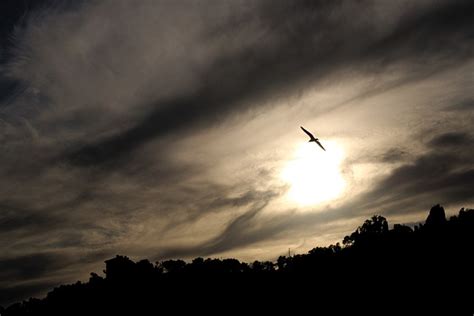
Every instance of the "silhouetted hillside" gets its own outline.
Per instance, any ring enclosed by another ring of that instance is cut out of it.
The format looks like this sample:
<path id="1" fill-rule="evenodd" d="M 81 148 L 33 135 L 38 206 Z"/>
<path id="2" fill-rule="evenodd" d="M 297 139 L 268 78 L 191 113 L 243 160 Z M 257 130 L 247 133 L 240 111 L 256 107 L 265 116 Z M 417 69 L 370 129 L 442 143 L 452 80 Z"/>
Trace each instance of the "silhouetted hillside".
<path id="1" fill-rule="evenodd" d="M 254 262 L 250 264 L 233 259 L 209 259 L 197 258 L 189 263 L 179 260 L 168 260 L 153 264 L 146 260 L 135 262 L 122 255 L 105 261 L 104 278 L 92 272 L 88 282 L 61 286 L 53 290 L 43 299 L 32 299 L 9 306 L 1 315 L 143 315 L 165 314 L 200 313 L 224 315 L 230 313 L 250 314 L 288 311 L 292 314 L 300 314 L 308 310 L 310 315 L 329 310 L 332 314 L 344 311 L 362 311 L 366 314 L 420 313 L 455 315 L 459 314 L 472 315 L 474 308 L 474 258 L 474 210 L 462 210 L 447 221 L 443 207 L 436 205 L 431 210 L 425 223 L 413 227 L 396 224 L 391 230 L 386 219 L 377 215 L 367 220 L 351 234 L 345 237 L 342 244 L 314 248 L 306 254 L 288 257 L 282 256 L 275 262 Z"/>

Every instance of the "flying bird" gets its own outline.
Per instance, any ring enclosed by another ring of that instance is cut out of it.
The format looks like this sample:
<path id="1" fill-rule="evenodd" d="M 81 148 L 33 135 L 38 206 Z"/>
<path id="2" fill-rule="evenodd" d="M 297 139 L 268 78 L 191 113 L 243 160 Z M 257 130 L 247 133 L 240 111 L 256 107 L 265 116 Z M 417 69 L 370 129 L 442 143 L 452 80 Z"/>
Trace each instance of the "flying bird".
<path id="1" fill-rule="evenodd" d="M 309 142 L 315 142 L 325 151 L 326 151 L 325 149 L 319 141 L 319 139 L 314 137 L 312 133 L 311 133 L 307 130 L 301 126 L 300 126 L 301 128 L 310 138 Z"/>

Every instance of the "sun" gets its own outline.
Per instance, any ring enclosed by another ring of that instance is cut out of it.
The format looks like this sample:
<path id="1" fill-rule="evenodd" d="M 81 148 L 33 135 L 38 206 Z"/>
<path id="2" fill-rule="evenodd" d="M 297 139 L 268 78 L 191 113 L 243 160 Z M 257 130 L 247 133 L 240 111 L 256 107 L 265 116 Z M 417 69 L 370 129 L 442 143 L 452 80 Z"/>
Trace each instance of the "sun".
<path id="1" fill-rule="evenodd" d="M 344 156 L 343 150 L 337 143 L 328 141 L 323 144 L 327 151 L 323 151 L 315 143 L 304 143 L 298 146 L 294 153 L 292 159 L 287 162 L 282 171 L 281 178 L 290 185 L 288 196 L 291 200 L 302 206 L 314 205 L 338 198 L 343 193 L 345 186 L 345 182 L 341 172 L 341 166 Z"/>

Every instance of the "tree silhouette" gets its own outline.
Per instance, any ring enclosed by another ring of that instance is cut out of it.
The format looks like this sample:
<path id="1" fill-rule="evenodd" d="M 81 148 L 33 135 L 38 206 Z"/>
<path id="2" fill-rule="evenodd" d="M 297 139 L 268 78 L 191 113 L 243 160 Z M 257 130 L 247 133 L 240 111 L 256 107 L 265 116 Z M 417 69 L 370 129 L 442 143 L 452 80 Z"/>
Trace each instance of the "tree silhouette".
<path id="1" fill-rule="evenodd" d="M 376 215 L 367 220 L 352 233 L 343 239 L 343 247 L 339 244 L 313 248 L 306 254 L 300 254 L 289 257 L 281 256 L 275 261 L 254 261 L 251 265 L 234 259 L 197 258 L 188 263 L 182 260 L 166 260 L 153 264 L 146 260 L 135 262 L 125 256 L 119 256 L 105 261 L 104 277 L 92 272 L 89 281 L 56 287 L 42 299 L 31 298 L 24 302 L 12 304 L 6 309 L 0 307 L 0 315 L 142 315 L 168 309 L 175 314 L 185 314 L 215 311 L 215 314 L 261 312 L 265 314 L 282 312 L 282 306 L 289 305 L 291 314 L 303 314 L 297 307 L 307 306 L 315 313 L 327 307 L 333 314 L 347 309 L 353 312 L 357 310 L 366 314 L 404 313 L 408 311 L 434 315 L 445 309 L 449 311 L 449 315 L 471 315 L 474 311 L 473 295 L 474 275 L 473 269 L 474 263 L 474 210 L 462 208 L 458 215 L 446 220 L 444 208 L 436 204 L 430 211 L 425 224 L 416 225 L 413 230 L 410 226 L 395 224 L 391 230 L 385 217 Z M 225 311 L 215 309 L 219 304 L 227 307 Z"/>
<path id="2" fill-rule="evenodd" d="M 439 227 L 443 225 L 447 222 L 444 208 L 438 204 L 434 206 L 433 206 L 430 211 L 425 223 L 426 228 L 427 227 Z"/>
<path id="3" fill-rule="evenodd" d="M 342 243 L 346 246 L 351 246 L 360 243 L 373 240 L 378 236 L 388 233 L 388 223 L 385 217 L 378 215 L 374 215 L 371 219 L 367 219 L 362 226 L 359 226 L 356 231 L 349 236 L 345 236 Z"/>

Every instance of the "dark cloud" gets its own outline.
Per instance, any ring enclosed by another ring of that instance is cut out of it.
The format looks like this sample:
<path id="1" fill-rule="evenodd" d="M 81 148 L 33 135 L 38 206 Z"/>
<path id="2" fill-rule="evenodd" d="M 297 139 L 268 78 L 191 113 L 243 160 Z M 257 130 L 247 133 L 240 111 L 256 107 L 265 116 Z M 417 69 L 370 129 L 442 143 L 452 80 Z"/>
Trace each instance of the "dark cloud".
<path id="1" fill-rule="evenodd" d="M 344 68 L 357 68 L 363 71 L 382 71 L 387 67 L 397 63 L 411 63 L 423 60 L 424 67 L 414 64 L 418 70 L 415 76 L 435 72 L 454 62 L 463 61 L 472 55 L 473 19 L 474 4 L 470 1 L 445 2 L 422 11 L 406 14 L 389 33 L 379 38 L 373 35 L 377 26 L 363 21 L 372 21 L 371 10 L 365 10 L 368 3 L 363 2 L 357 3 L 314 1 L 316 2 L 274 3 L 257 11 L 257 18 L 262 21 L 265 34 L 260 41 L 249 47 L 232 51 L 215 59 L 202 75 L 203 80 L 194 93 L 156 102 L 154 109 L 132 127 L 116 134 L 70 150 L 65 155 L 66 160 L 76 165 L 95 165 L 121 158 L 146 142 L 169 133 L 219 122 L 234 111 L 243 110 L 251 104 L 248 99 L 271 92 L 278 94 L 307 80 L 314 83 L 315 78 L 322 78 Z M 350 18 L 354 11 L 363 12 L 359 18 Z"/>
<path id="2" fill-rule="evenodd" d="M 408 155 L 407 151 L 397 148 L 391 148 L 383 154 L 380 160 L 382 162 L 390 163 L 403 161 L 407 156 Z"/>
<path id="3" fill-rule="evenodd" d="M 161 233 L 165 233 L 190 224 L 210 214 L 217 214 L 234 210 L 234 209 L 251 207 L 256 203 L 263 201 L 268 201 L 273 197 L 280 195 L 283 190 L 278 190 L 278 187 L 268 191 L 260 191 L 246 184 L 240 183 L 238 185 L 230 187 L 222 185 L 210 184 L 203 184 L 198 188 L 186 188 L 187 194 L 193 196 L 191 203 L 187 197 L 179 194 L 175 197 L 165 198 L 166 204 L 172 205 L 171 215 L 176 215 L 168 219 L 167 225 L 161 229 Z M 245 188 L 245 192 L 237 196 L 232 196 L 234 192 L 242 191 Z M 181 210 L 180 215 L 176 214 L 177 210 Z M 163 214 L 167 213 L 162 211 Z"/>
<path id="4" fill-rule="evenodd" d="M 0 58 L 0 61 L 5 58 L 5 50 L 8 45 L 11 44 L 11 40 L 10 36 L 14 29 L 15 25 L 17 25 L 22 18 L 24 18 L 30 8 L 34 10 L 37 5 L 45 1 L 34 1 L 36 0 L 25 1 L 5 0 L 0 3 L 0 50 L 2 58 Z"/>
<path id="5" fill-rule="evenodd" d="M 248 211 L 234 219 L 228 224 L 224 230 L 224 233 L 218 235 L 210 240 L 200 244 L 189 246 L 165 247 L 158 252 L 158 254 L 153 257 L 156 261 L 165 258 L 177 258 L 197 256 L 208 256 L 213 254 L 231 249 L 232 247 L 249 245 L 262 239 L 259 238 L 252 238 L 247 231 L 236 231 L 235 227 L 245 227 L 241 224 L 249 224 L 257 213 L 263 209 L 266 204 L 263 204 L 263 207 L 254 208 Z M 229 239 L 231 233 L 235 239 Z"/>
<path id="6" fill-rule="evenodd" d="M 31 212 L 30 210 L 3 204 L 4 205 L 0 205 L 1 214 L 0 217 L 0 234 L 7 234 L 13 231 L 26 230 L 30 233 L 32 230 L 41 229 L 51 229 L 54 223 L 54 221 L 46 211 L 40 212 Z"/>
<path id="7" fill-rule="evenodd" d="M 269 195 L 269 193 L 265 193 L 253 191 L 249 191 L 239 196 L 231 198 L 227 198 L 220 196 L 216 196 L 213 201 L 208 204 L 210 208 L 215 208 L 231 206 L 234 207 L 245 206 L 254 202 L 261 199 L 265 199 L 265 195 Z"/>
<path id="8" fill-rule="evenodd" d="M 461 132 L 450 132 L 435 137 L 430 141 L 428 145 L 432 148 L 440 151 L 444 151 L 444 149 L 437 146 L 444 147 L 449 147 L 453 149 L 462 149 L 464 145 L 466 147 L 473 145 L 473 138 L 469 134 Z"/>
<path id="9" fill-rule="evenodd" d="M 59 11 L 78 9 L 84 1 L 82 0 L 77 1 L 65 0 L 24 0 L 20 1 L 14 0 L 3 0 L 0 4 L 0 64 L 6 61 L 10 58 L 15 58 L 11 54 L 10 47 L 15 45 L 13 34 L 16 28 L 25 27 L 31 17 L 30 15 L 38 15 L 39 12 L 50 12 L 53 10 L 61 10 Z M 0 87 L 2 86 L 0 82 Z"/>
<path id="10" fill-rule="evenodd" d="M 347 158 L 344 164 L 344 169 L 349 170 L 353 164 L 370 163 L 388 163 L 386 164 L 395 163 L 400 163 L 412 158 L 412 154 L 405 149 L 397 147 L 394 147 L 386 149 L 382 148 L 377 152 L 371 151 L 364 151 L 353 157 Z"/>
<path id="11" fill-rule="evenodd" d="M 249 192 L 237 198 L 233 198 L 225 200 L 221 199 L 215 200 L 219 206 L 225 206 L 229 208 L 247 205 L 251 203 L 251 208 L 232 219 L 218 235 L 198 245 L 170 248 L 161 250 L 155 259 L 175 257 L 206 256 L 249 245 L 262 240 L 265 236 L 270 237 L 273 233 L 266 234 L 267 227 L 264 225 L 259 225 L 255 219 L 262 210 L 274 199 L 280 195 L 280 193 L 271 191 L 261 192 L 255 191 Z"/>
<path id="12" fill-rule="evenodd" d="M 445 108 L 446 110 L 457 111 L 472 111 L 474 108 L 474 99 L 466 99 L 456 104 L 449 106 Z"/>
<path id="13" fill-rule="evenodd" d="M 471 203 L 474 197 L 470 189 L 474 184 L 474 152 L 472 148 L 473 138 L 469 133 L 457 131 L 459 132 L 447 132 L 435 136 L 427 143 L 428 151 L 418 156 L 412 162 L 408 162 L 394 169 L 386 178 L 375 184 L 375 189 L 367 193 L 361 198 L 366 206 L 373 208 L 380 208 L 391 209 L 391 213 L 403 212 L 405 207 L 416 208 L 415 203 L 422 203 L 427 204 L 437 202 L 447 205 L 458 203 Z"/>
<path id="14" fill-rule="evenodd" d="M 470 58 L 472 51 L 472 46 L 468 43 L 473 40 L 474 32 L 474 28 L 468 24 L 472 17 L 473 2 L 468 1 L 451 1 L 447 2 L 443 2 L 439 5 L 435 4 L 428 10 L 419 12 L 408 11 L 405 16 L 392 33 L 376 44 L 375 53 L 380 50 L 387 54 L 389 59 L 394 59 L 411 55 L 417 59 L 432 58 L 439 58 L 444 56 L 453 57 L 453 55 L 463 58 Z M 459 47 L 457 43 L 460 40 L 464 42 Z M 455 47 L 461 50 L 456 52 Z M 471 11 L 471 13 L 465 13 Z"/>
<path id="15" fill-rule="evenodd" d="M 196 208 L 196 212 L 190 214 L 181 221 L 171 221 L 167 229 L 175 228 L 179 225 L 183 225 L 191 223 L 213 212 L 228 212 L 236 209 L 243 208 L 240 213 L 228 222 L 222 232 L 215 236 L 199 244 L 190 246 L 169 247 L 165 247 L 153 258 L 158 259 L 185 256 L 206 256 L 252 244 L 261 240 L 265 233 L 266 225 L 259 225 L 255 219 L 264 208 L 273 200 L 280 196 L 284 192 L 283 188 L 274 188 L 273 190 L 263 191 L 252 189 L 236 197 L 227 198 L 223 198 L 226 194 L 223 189 L 214 192 L 211 196 L 211 200 L 200 201 L 199 205 Z"/>
<path id="16" fill-rule="evenodd" d="M 0 262 L 1 279 L 5 281 L 16 282 L 28 279 L 33 279 L 38 278 L 63 265 L 64 261 L 64 255 L 52 253 L 38 253 L 36 254 L 27 255 L 6 259 L 2 259 Z"/>
<path id="17" fill-rule="evenodd" d="M 6 78 L 2 78 L 0 75 L 0 107 L 4 107 L 11 103 L 15 98 L 15 96 L 18 96 L 22 91 L 22 86 L 20 82 L 18 81 L 11 80 Z"/>

